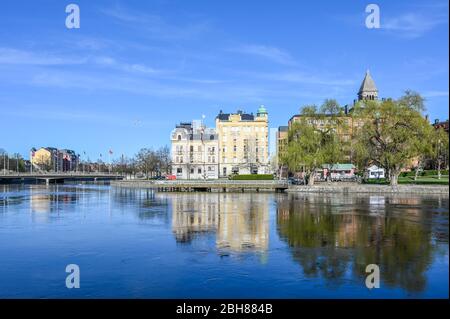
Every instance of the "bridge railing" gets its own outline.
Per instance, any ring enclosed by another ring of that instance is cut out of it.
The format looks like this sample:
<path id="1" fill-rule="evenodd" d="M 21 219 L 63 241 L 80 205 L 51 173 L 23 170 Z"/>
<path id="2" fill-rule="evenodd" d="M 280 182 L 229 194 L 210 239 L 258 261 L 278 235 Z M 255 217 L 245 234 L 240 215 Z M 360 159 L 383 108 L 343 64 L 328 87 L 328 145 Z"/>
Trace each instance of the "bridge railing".
<path id="1" fill-rule="evenodd" d="M 62 177 L 66 176 L 70 177 L 71 176 L 77 177 L 78 176 L 94 176 L 92 177 L 99 176 L 122 176 L 122 175 L 118 173 L 98 172 L 32 172 L 34 173 L 26 172 L 19 172 L 21 173 L 13 172 L 0 172 L 0 177 L 32 177 L 37 176 L 41 177 L 48 176 L 62 176 Z"/>

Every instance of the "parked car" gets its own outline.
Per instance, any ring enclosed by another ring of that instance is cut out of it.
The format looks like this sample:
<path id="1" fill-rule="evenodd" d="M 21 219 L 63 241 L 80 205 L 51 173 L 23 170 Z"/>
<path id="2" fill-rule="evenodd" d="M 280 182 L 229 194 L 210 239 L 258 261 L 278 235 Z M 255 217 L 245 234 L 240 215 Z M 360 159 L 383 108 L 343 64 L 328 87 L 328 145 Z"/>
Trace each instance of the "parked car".
<path id="1" fill-rule="evenodd" d="M 305 184 L 305 180 L 300 178 L 293 177 L 289 177 L 288 179 L 288 183 L 292 185 L 303 185 Z"/>
<path id="2" fill-rule="evenodd" d="M 167 175 L 166 178 L 168 180 L 176 180 L 176 175 Z"/>

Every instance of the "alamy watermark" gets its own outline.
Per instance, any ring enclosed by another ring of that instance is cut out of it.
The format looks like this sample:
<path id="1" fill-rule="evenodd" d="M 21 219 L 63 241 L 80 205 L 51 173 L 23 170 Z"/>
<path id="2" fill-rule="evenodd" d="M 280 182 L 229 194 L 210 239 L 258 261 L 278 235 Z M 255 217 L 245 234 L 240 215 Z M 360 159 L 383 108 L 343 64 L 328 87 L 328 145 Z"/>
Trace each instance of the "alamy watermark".
<path id="1" fill-rule="evenodd" d="M 78 5 L 76 4 L 70 4 L 66 6 L 65 11 L 68 15 L 65 20 L 65 24 L 68 29 L 76 29 L 80 28 L 80 9 Z"/>
<path id="2" fill-rule="evenodd" d="M 65 271 L 70 274 L 67 277 L 65 282 L 68 289 L 76 288 L 80 288 L 80 269 L 78 265 L 76 264 L 69 264 L 68 266 L 67 264 Z"/>
<path id="3" fill-rule="evenodd" d="M 366 266 L 365 272 L 370 274 L 366 277 L 365 283 L 367 288 L 369 289 L 376 288 L 380 288 L 380 270 L 378 265 L 374 264 L 370 264 Z"/>
<path id="4" fill-rule="evenodd" d="M 365 24 L 368 29 L 379 29 L 380 27 L 380 9 L 378 5 L 376 4 L 368 4 L 366 7 L 365 12 L 370 14 L 366 17 Z"/>

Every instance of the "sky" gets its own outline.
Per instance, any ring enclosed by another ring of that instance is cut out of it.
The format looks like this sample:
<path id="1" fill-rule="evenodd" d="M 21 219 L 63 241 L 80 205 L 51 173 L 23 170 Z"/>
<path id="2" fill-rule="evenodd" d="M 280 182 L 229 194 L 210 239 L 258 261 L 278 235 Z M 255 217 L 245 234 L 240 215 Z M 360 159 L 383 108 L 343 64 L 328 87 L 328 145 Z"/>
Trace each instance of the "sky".
<path id="1" fill-rule="evenodd" d="M 115 158 L 134 155 L 141 148 L 155 148 L 170 144 L 170 131 L 181 121 L 204 118 L 207 126 L 214 126 L 218 111 L 233 112 L 239 109 L 254 113 L 260 105 L 265 105 L 269 113 L 270 129 L 283 125 L 304 105 L 320 104 L 327 98 L 333 98 L 343 105 L 353 103 L 366 70 L 370 72 L 378 88 L 380 97 L 400 97 L 406 89 L 416 90 L 426 98 L 427 113 L 431 119 L 448 119 L 449 85 L 448 1 L 377 1 L 380 11 L 380 28 L 367 29 L 365 8 L 371 1 L 223 1 L 170 1 L 166 0 L 140 1 L 5 0 L 0 2 L 0 147 L 10 153 L 18 153 L 29 159 L 29 148 L 50 146 L 75 150 L 84 159 L 96 160 L 111 149 Z M 78 4 L 80 11 L 80 28 L 67 29 L 65 8 L 70 3 Z"/>

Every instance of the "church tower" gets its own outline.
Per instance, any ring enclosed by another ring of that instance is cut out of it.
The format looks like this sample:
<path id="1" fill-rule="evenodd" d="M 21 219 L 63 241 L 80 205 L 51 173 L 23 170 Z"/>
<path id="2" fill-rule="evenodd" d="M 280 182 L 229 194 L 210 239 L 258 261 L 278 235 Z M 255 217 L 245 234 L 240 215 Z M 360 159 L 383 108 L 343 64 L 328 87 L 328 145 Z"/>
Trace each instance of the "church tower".
<path id="1" fill-rule="evenodd" d="M 358 93 L 358 99 L 359 101 L 364 100 L 377 100 L 378 98 L 378 91 L 374 82 L 369 72 L 369 70 L 367 70 L 364 78 Z"/>

